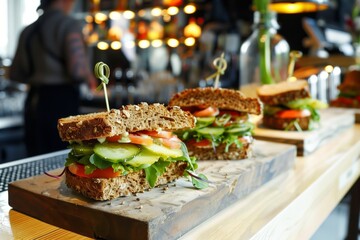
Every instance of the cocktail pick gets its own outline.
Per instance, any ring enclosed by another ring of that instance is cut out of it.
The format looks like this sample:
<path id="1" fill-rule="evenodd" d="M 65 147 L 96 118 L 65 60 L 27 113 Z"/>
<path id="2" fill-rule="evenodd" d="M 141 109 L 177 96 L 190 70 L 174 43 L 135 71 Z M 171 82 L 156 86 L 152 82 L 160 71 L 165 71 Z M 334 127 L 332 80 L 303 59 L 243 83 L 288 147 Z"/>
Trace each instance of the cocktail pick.
<path id="1" fill-rule="evenodd" d="M 95 66 L 94 71 L 96 77 L 101 80 L 102 83 L 97 87 L 97 90 L 101 90 L 102 88 L 104 89 L 104 93 L 107 110 L 109 112 L 110 110 L 107 92 L 106 84 L 108 84 L 109 83 L 110 69 L 108 65 L 102 62 L 98 62 Z"/>
<path id="2" fill-rule="evenodd" d="M 289 55 L 290 57 L 290 62 L 288 68 L 288 81 L 296 81 L 296 78 L 293 77 L 294 70 L 296 61 L 300 58 L 301 58 L 303 54 L 302 53 L 301 51 L 291 51 Z"/>
<path id="3" fill-rule="evenodd" d="M 224 74 L 227 67 L 227 63 L 225 59 L 224 58 L 224 53 L 222 53 L 220 57 L 214 59 L 213 64 L 217 71 L 211 75 L 206 78 L 207 81 L 211 79 L 215 78 L 214 87 L 214 88 L 218 88 L 219 87 L 219 83 L 220 75 L 222 75 Z"/>

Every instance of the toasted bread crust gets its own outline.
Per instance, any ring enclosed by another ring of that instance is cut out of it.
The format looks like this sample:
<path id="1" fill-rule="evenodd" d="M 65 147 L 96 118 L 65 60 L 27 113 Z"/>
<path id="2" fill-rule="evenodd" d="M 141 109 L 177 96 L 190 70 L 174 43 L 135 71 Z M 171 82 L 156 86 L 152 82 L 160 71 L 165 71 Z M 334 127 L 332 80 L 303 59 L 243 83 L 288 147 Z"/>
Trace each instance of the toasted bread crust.
<path id="1" fill-rule="evenodd" d="M 312 118 L 308 117 L 298 118 L 279 118 L 271 116 L 264 116 L 262 120 L 262 125 L 263 123 L 264 127 L 272 129 L 284 130 L 286 129 L 290 131 L 297 131 L 296 127 L 294 125 L 290 127 L 287 129 L 288 126 L 292 121 L 297 120 L 302 130 L 309 130 L 310 120 Z"/>
<path id="2" fill-rule="evenodd" d="M 342 83 L 337 87 L 340 91 L 345 93 L 348 92 L 357 93 L 355 94 L 360 95 L 360 71 L 358 70 L 352 70 L 348 72 L 347 72 L 344 79 L 343 83 Z"/>
<path id="3" fill-rule="evenodd" d="M 298 99 L 307 98 L 311 97 L 309 90 L 308 83 L 303 80 L 299 80 L 295 82 L 283 82 L 275 84 L 268 85 L 264 85 L 257 89 L 258 96 L 263 103 L 269 105 L 278 105 L 285 104 L 291 101 Z"/>
<path id="4" fill-rule="evenodd" d="M 206 87 L 208 88 L 195 88 L 187 89 L 174 95 L 169 102 L 169 106 L 191 107 L 198 106 L 208 107 L 210 106 L 217 107 L 221 109 L 231 110 L 253 114 L 257 115 L 261 114 L 261 105 L 260 101 L 256 98 L 248 98 L 244 96 L 241 92 L 232 89 L 218 88 Z"/>
<path id="5" fill-rule="evenodd" d="M 166 107 L 161 104 L 152 104 L 142 103 L 137 105 L 128 105 L 124 106 L 119 110 L 113 109 L 109 112 L 94 113 L 63 118 L 58 120 L 58 130 L 60 137 L 63 141 L 81 141 L 114 136 L 123 134 L 127 132 L 134 132 L 144 130 L 163 130 L 172 131 L 195 127 L 195 118 L 188 112 L 181 110 L 178 106 Z"/>
<path id="6" fill-rule="evenodd" d="M 65 182 L 68 187 L 77 192 L 89 198 L 102 201 L 109 200 L 122 196 L 126 196 L 137 193 L 142 192 L 151 188 L 145 178 L 145 174 L 144 170 L 139 171 L 130 173 L 126 175 L 108 179 L 104 178 L 85 178 L 77 176 L 73 174 L 66 168 L 65 175 Z M 156 186 L 162 185 L 173 181 L 182 176 L 184 172 L 187 165 L 187 162 L 177 161 L 179 162 L 172 163 L 166 168 L 166 172 L 161 176 L 158 177 L 156 184 Z"/>
<path id="7" fill-rule="evenodd" d="M 225 150 L 226 144 L 221 144 L 217 146 L 215 150 L 212 148 L 208 148 L 198 147 L 188 144 L 187 145 L 188 151 L 190 156 L 194 156 L 199 160 L 239 160 L 248 158 L 252 156 L 252 150 L 251 148 L 252 144 L 250 143 L 244 143 L 242 147 L 241 148 L 237 148 L 234 144 L 230 146 L 228 152 L 225 152 Z"/>

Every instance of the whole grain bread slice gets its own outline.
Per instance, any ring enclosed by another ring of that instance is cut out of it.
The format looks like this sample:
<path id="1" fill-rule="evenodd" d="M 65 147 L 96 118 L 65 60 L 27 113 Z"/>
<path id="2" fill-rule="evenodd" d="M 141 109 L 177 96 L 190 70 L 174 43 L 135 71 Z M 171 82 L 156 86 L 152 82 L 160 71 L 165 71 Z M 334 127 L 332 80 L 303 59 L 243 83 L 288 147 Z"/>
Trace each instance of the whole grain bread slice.
<path id="1" fill-rule="evenodd" d="M 310 123 L 311 119 L 310 117 L 294 118 L 279 118 L 272 116 L 264 116 L 262 120 L 262 124 L 266 127 L 272 129 L 284 130 L 286 129 L 289 131 L 297 131 L 296 127 L 295 126 L 292 122 L 296 120 L 298 124 L 302 130 L 309 130 Z"/>
<path id="2" fill-rule="evenodd" d="M 169 106 L 192 107 L 201 106 L 205 108 L 210 106 L 215 107 L 222 109 L 239 111 L 257 115 L 261 114 L 262 108 L 260 101 L 256 98 L 250 98 L 246 97 L 239 91 L 231 89 L 206 87 L 208 88 L 195 88 L 187 89 L 174 95 L 169 102 Z"/>
<path id="3" fill-rule="evenodd" d="M 243 144 L 241 148 L 239 148 L 234 144 L 233 144 L 229 147 L 228 151 L 225 151 L 226 145 L 225 143 L 221 144 L 214 149 L 215 148 L 209 147 L 198 147 L 190 144 L 186 144 L 190 156 L 194 156 L 199 160 L 239 160 L 249 158 L 252 156 L 252 143 L 247 142 Z"/>
<path id="4" fill-rule="evenodd" d="M 183 110 L 178 106 L 167 107 L 162 104 L 157 103 L 153 104 L 142 103 L 137 105 L 128 105 L 124 106 L 119 109 L 113 109 L 109 112 L 101 112 L 67 117 L 59 119 L 57 127 L 60 137 L 63 141 L 81 141 L 114 136 L 123 134 L 127 132 L 134 132 L 144 130 L 160 130 L 173 131 L 195 127 L 195 118 L 188 112 Z"/>
<path id="5" fill-rule="evenodd" d="M 129 173 L 126 175 L 113 178 L 86 178 L 80 177 L 71 173 L 67 168 L 65 174 L 65 182 L 68 187 L 77 192 L 89 198 L 102 201 L 114 199 L 121 196 L 126 196 L 137 193 L 142 192 L 150 188 L 150 186 L 145 178 L 145 174 L 144 170 Z M 162 185 L 173 181 L 182 176 L 186 168 L 187 164 L 186 162 L 179 161 L 170 164 L 166 169 L 166 171 L 163 175 L 159 176 L 155 185 L 156 186 Z"/>
<path id="6" fill-rule="evenodd" d="M 285 104 L 291 101 L 298 99 L 307 98 L 311 97 L 310 95 L 309 88 L 308 84 L 306 80 L 296 80 L 298 81 L 290 82 L 286 81 L 274 84 L 263 85 L 257 89 L 258 96 L 263 103 L 269 105 L 278 105 Z"/>

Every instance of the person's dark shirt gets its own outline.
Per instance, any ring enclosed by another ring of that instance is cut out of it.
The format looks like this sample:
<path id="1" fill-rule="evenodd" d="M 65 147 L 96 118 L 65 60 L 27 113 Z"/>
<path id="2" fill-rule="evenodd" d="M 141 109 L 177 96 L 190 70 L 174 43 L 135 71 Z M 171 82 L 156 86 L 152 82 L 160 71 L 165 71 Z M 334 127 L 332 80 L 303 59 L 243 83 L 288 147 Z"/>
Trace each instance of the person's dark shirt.
<path id="1" fill-rule="evenodd" d="M 10 79 L 16 81 L 30 84 L 31 85 L 49 85 L 70 84 L 76 82 L 84 81 L 88 78 L 90 73 L 88 61 L 86 55 L 86 51 L 81 29 L 79 22 L 61 11 L 54 9 L 49 9 L 35 22 L 24 29 L 20 35 L 18 47 L 16 52 L 10 72 Z"/>

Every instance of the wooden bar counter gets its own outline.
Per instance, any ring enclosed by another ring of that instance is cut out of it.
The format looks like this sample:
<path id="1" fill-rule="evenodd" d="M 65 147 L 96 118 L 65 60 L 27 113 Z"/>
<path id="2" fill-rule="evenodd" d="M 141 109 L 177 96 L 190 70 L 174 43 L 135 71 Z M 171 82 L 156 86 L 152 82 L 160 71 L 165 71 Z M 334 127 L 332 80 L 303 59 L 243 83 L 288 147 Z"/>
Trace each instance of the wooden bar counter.
<path id="1" fill-rule="evenodd" d="M 233 204 L 185 234 L 180 239 L 306 239 L 310 238 L 322 223 L 341 200 L 360 176 L 360 125 L 358 124 L 338 133 L 320 146 L 316 151 L 305 157 L 297 157 L 294 169 L 277 177 L 249 195 Z M 90 239 L 42 222 L 13 210 L 8 205 L 8 193 L 3 191 L 0 195 L 0 239 Z"/>

